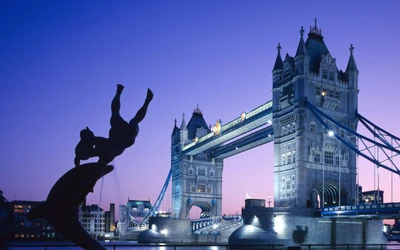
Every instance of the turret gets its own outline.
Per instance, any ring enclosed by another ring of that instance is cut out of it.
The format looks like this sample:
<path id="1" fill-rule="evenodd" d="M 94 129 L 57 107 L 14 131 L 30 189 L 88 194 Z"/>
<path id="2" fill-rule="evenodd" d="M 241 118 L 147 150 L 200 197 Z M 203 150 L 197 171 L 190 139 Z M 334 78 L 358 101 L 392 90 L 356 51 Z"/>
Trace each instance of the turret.
<path id="1" fill-rule="evenodd" d="M 353 44 L 351 44 L 350 49 L 350 57 L 346 68 L 345 75 L 346 81 L 348 82 L 349 86 L 350 97 L 349 102 L 349 108 L 350 112 L 355 112 L 358 108 L 358 78 L 359 72 L 357 68 L 355 60 L 353 55 L 353 51 L 354 49 Z"/>
<path id="2" fill-rule="evenodd" d="M 346 81 L 348 81 L 350 89 L 351 88 L 358 89 L 358 76 L 359 72 L 357 68 L 355 60 L 353 54 L 354 49 L 353 44 L 351 44 L 350 49 L 350 55 L 348 63 L 346 69 L 345 73 L 346 77 Z"/>
<path id="3" fill-rule="evenodd" d="M 308 74 L 309 72 L 308 61 L 309 61 L 307 49 L 305 45 L 304 38 L 303 39 L 304 31 L 303 27 L 302 25 L 300 32 L 301 36 L 294 60 L 295 64 L 295 75 L 301 75 Z"/>
<path id="4" fill-rule="evenodd" d="M 183 148 L 183 147 L 188 141 L 188 131 L 186 123 L 184 118 L 185 116 L 184 112 L 183 114 L 182 121 L 179 131 L 180 137 L 181 148 Z"/>
<path id="5" fill-rule="evenodd" d="M 171 136 L 171 146 L 172 146 L 176 145 L 179 141 L 180 140 L 179 129 L 176 124 L 177 124 L 177 120 L 175 118 L 174 122 L 174 126 Z"/>

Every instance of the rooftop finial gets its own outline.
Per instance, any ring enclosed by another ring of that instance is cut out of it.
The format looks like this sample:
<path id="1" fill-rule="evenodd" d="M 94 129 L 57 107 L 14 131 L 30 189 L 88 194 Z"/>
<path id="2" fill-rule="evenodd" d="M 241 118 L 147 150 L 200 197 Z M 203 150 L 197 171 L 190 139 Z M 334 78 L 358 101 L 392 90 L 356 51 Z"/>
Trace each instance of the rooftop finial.
<path id="1" fill-rule="evenodd" d="M 202 112 L 199 108 L 199 104 L 197 104 L 197 108 L 193 111 L 195 112 L 193 113 L 202 114 Z"/>
<path id="2" fill-rule="evenodd" d="M 279 42 L 277 47 L 278 53 L 280 53 L 281 47 Z"/>
<path id="3" fill-rule="evenodd" d="M 185 116 L 184 112 L 183 111 L 182 118 L 184 121 Z"/>
<path id="4" fill-rule="evenodd" d="M 174 121 L 175 127 L 177 123 L 176 117 Z"/>
<path id="5" fill-rule="evenodd" d="M 304 31 L 304 29 L 302 25 L 300 31 L 301 37 L 303 37 Z"/>
<path id="6" fill-rule="evenodd" d="M 322 34 L 322 33 L 321 29 L 318 29 L 317 24 L 317 18 L 315 18 L 314 22 L 314 24 L 315 22 L 314 27 L 310 26 L 310 33 L 316 34 L 321 36 Z"/>
<path id="7" fill-rule="evenodd" d="M 351 44 L 349 49 L 351 54 L 353 53 L 354 48 L 353 44 Z"/>

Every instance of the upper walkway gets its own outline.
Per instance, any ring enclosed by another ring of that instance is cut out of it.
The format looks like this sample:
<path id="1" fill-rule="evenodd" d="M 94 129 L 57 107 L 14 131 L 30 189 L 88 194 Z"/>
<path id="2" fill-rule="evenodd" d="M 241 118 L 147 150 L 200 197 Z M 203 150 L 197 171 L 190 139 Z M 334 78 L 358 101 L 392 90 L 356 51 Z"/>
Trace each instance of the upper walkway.
<path id="1" fill-rule="evenodd" d="M 261 127 L 261 126 L 268 125 L 272 124 L 272 100 L 266 103 L 252 110 L 252 111 L 243 113 L 241 116 L 222 126 L 219 131 L 213 131 L 201 137 L 190 143 L 183 148 L 183 154 L 188 155 L 195 155 L 218 146 L 222 146 L 223 143 L 226 143 L 244 134 Z M 223 157 L 227 157 L 228 152 L 225 147 L 225 156 L 220 152 L 215 154 L 215 156 Z M 273 135 L 271 131 L 266 131 L 271 134 L 264 134 L 263 138 Z M 240 149 L 237 145 L 236 147 L 230 147 L 230 152 L 233 149 Z M 270 139 L 263 143 L 265 143 L 271 140 Z M 228 155 L 231 156 L 232 154 Z"/>

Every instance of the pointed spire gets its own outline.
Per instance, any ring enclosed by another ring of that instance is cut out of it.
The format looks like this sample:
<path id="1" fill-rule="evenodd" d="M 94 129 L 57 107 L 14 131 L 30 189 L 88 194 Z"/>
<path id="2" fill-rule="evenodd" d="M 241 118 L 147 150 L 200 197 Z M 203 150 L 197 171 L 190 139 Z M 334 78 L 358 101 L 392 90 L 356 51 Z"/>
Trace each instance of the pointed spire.
<path id="1" fill-rule="evenodd" d="M 277 50 L 278 50 L 278 54 L 273 68 L 273 71 L 277 70 L 281 70 L 283 66 L 283 64 L 280 52 L 281 48 L 280 43 L 278 43 Z"/>
<path id="2" fill-rule="evenodd" d="M 304 29 L 302 25 L 300 32 L 301 36 L 300 40 L 296 53 L 295 57 L 300 56 L 304 56 L 308 55 L 307 50 L 305 46 L 304 39 L 303 40 Z"/>
<path id="3" fill-rule="evenodd" d="M 185 118 L 185 114 L 183 112 L 182 117 L 182 122 L 180 128 L 180 130 L 187 130 L 187 126 L 184 119 Z"/>
<path id="4" fill-rule="evenodd" d="M 346 72 L 351 71 L 357 71 L 358 73 L 358 68 L 357 68 L 355 60 L 353 54 L 354 49 L 353 44 L 351 44 L 349 49 L 350 51 L 350 57 L 346 68 Z"/>
<path id="5" fill-rule="evenodd" d="M 172 136 L 175 135 L 179 130 L 179 128 L 177 126 L 177 121 L 175 117 L 174 122 L 174 127 L 172 133 L 171 137 Z"/>

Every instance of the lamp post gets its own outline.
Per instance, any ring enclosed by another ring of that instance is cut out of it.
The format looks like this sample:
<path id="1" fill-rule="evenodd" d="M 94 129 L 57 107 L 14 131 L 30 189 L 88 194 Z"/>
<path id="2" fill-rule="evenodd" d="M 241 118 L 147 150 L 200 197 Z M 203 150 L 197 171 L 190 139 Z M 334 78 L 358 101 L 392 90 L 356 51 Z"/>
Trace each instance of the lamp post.
<path id="1" fill-rule="evenodd" d="M 271 199 L 271 195 L 269 193 L 268 198 L 268 207 L 270 207 Z"/>

